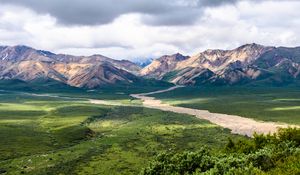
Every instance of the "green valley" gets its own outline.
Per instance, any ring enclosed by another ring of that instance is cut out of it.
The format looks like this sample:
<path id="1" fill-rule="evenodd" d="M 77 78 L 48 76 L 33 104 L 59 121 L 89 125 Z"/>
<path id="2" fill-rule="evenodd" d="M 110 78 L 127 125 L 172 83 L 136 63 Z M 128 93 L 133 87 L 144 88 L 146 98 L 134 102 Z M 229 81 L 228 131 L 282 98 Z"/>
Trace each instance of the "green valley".
<path id="1" fill-rule="evenodd" d="M 74 93 L 70 99 L 70 93 L 60 93 L 64 98 L 39 96 L 13 91 L 0 91 L 0 137 L 1 143 L 0 150 L 0 172 L 7 174 L 40 174 L 138 174 L 143 167 L 147 166 L 149 161 L 162 151 L 169 151 L 182 152 L 186 150 L 196 151 L 204 146 L 209 146 L 216 152 L 226 144 L 228 138 L 237 139 L 247 139 L 241 136 L 232 135 L 229 130 L 221 128 L 204 120 L 200 120 L 191 116 L 143 108 L 140 104 L 133 101 L 127 96 L 127 101 L 121 94 L 111 93 L 109 98 L 136 105 L 122 107 L 91 104 L 78 93 Z M 94 98 L 100 98 L 102 94 L 95 92 Z"/>

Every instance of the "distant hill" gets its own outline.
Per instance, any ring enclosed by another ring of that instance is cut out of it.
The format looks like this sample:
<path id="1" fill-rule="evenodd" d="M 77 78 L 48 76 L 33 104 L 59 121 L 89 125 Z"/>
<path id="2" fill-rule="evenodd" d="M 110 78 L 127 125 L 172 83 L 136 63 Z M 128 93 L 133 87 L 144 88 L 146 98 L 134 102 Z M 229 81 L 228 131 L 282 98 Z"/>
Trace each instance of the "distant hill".
<path id="1" fill-rule="evenodd" d="M 168 55 L 158 58 L 140 71 L 142 76 L 147 77 L 156 78 L 160 80 L 165 80 L 176 84 L 187 85 L 201 85 L 205 84 L 214 85 L 227 85 L 250 84 L 265 84 L 282 85 L 297 82 L 300 78 L 300 47 L 291 48 L 281 47 L 274 47 L 264 46 L 255 43 L 244 45 L 232 50 L 207 50 L 193 56 L 184 56 L 180 54 Z"/>
<path id="2" fill-rule="evenodd" d="M 0 80 L 20 80 L 28 82 L 34 82 L 35 80 L 46 79 L 55 80 L 71 86 L 78 87 L 94 88 L 118 83 L 125 84 L 137 83 L 143 81 L 137 75 L 141 68 L 137 65 L 127 60 L 116 60 L 100 55 L 95 55 L 86 57 L 84 56 L 76 56 L 60 54 L 56 54 L 46 51 L 38 50 L 25 46 L 0 46 Z"/>

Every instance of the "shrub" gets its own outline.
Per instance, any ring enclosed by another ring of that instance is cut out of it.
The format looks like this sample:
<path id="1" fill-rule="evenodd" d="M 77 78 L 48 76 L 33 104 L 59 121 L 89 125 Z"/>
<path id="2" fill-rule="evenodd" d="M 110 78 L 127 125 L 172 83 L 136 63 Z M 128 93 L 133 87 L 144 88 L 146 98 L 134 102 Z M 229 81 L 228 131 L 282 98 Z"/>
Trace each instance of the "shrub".
<path id="1" fill-rule="evenodd" d="M 300 146 L 300 129 L 298 128 L 284 128 L 286 129 L 281 128 L 280 130 L 279 128 L 278 134 L 278 138 L 281 142 L 286 141 L 291 141 L 296 142 L 294 143 L 298 146 Z"/>
<path id="2" fill-rule="evenodd" d="M 142 172 L 142 174 L 148 175 L 159 174 L 165 174 L 163 175 L 172 174 L 183 174 L 188 173 L 190 174 L 196 171 L 199 171 L 204 172 L 208 170 L 214 166 L 214 160 L 211 156 L 209 151 L 205 148 L 202 149 L 196 152 L 188 152 L 172 154 L 173 153 L 163 153 L 158 155 L 155 160 L 151 162 L 149 167 L 145 168 Z"/>
<path id="3" fill-rule="evenodd" d="M 173 154 L 171 153 L 163 153 L 157 156 L 155 160 L 150 163 L 150 166 L 144 169 L 141 174 L 148 175 L 159 175 L 178 174 L 182 175 L 189 174 L 196 174 L 194 175 L 203 174 L 233 174 L 237 175 L 242 174 L 250 175 L 259 174 L 264 174 L 264 172 L 270 172 L 274 173 L 274 169 L 279 172 L 285 172 L 277 167 L 287 167 L 290 172 L 300 172 L 300 160 L 300 150 L 299 146 L 300 136 L 300 129 L 296 128 L 289 128 L 285 129 L 280 129 L 278 134 L 268 135 L 255 134 L 253 139 L 244 141 L 240 140 L 235 142 L 229 138 L 224 150 L 224 154 L 212 154 L 209 149 L 204 148 L 196 152 L 186 152 Z M 291 163 L 291 159 L 297 162 L 295 163 Z M 293 165 L 292 167 L 287 165 L 288 163 Z"/>

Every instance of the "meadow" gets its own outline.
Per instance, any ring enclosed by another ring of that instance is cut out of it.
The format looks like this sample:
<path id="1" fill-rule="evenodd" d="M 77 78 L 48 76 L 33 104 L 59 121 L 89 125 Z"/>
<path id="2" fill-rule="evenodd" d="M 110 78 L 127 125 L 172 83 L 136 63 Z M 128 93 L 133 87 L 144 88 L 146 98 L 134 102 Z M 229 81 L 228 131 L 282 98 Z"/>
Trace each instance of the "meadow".
<path id="1" fill-rule="evenodd" d="M 206 146 L 216 152 L 222 148 L 229 138 L 234 139 L 248 139 L 241 136 L 232 135 L 229 130 L 221 128 L 209 122 L 190 116 L 140 107 L 140 102 L 132 99 L 118 90 L 108 93 L 95 91 L 83 92 L 75 90 L 66 92 L 62 91 L 46 91 L 51 94 L 64 96 L 63 98 L 32 95 L 33 90 L 25 93 L 14 91 L 0 91 L 0 174 L 9 174 L 13 175 L 20 174 L 105 174 L 137 174 L 158 154 L 165 151 L 170 152 L 196 151 Z M 132 106 L 108 106 L 91 104 L 85 99 L 90 97 L 101 99 L 112 99 Z M 45 93 L 43 90 L 36 93 Z"/>
<path id="2" fill-rule="evenodd" d="M 238 115 L 244 117 L 253 118 L 258 120 L 278 122 L 283 122 L 293 124 L 300 124 L 300 91 L 299 87 L 258 87 L 236 86 L 231 87 L 186 87 L 160 94 L 152 95 L 167 103 L 169 103 L 173 105 L 199 109 L 209 110 L 211 112 Z"/>

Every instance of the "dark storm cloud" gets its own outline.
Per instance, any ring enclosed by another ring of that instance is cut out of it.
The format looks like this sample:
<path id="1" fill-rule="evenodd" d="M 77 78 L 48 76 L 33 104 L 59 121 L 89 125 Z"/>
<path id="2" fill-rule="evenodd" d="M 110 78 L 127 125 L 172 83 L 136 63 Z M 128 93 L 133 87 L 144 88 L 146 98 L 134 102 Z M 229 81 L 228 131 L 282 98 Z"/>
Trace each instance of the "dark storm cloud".
<path id="1" fill-rule="evenodd" d="M 233 3 L 237 2 L 239 0 L 199 0 L 198 2 L 198 6 L 216 6 L 224 4 Z"/>
<path id="2" fill-rule="evenodd" d="M 216 6 L 228 3 L 233 3 L 237 0 L 0 0 L 0 3 L 5 4 L 24 6 L 42 14 L 49 14 L 57 19 L 59 23 L 67 25 L 96 25 L 109 23 L 121 15 L 131 13 L 139 13 L 148 16 L 144 18 L 146 23 L 152 25 L 183 25 L 192 24 L 195 19 L 200 15 L 205 7 L 210 6 Z"/>

